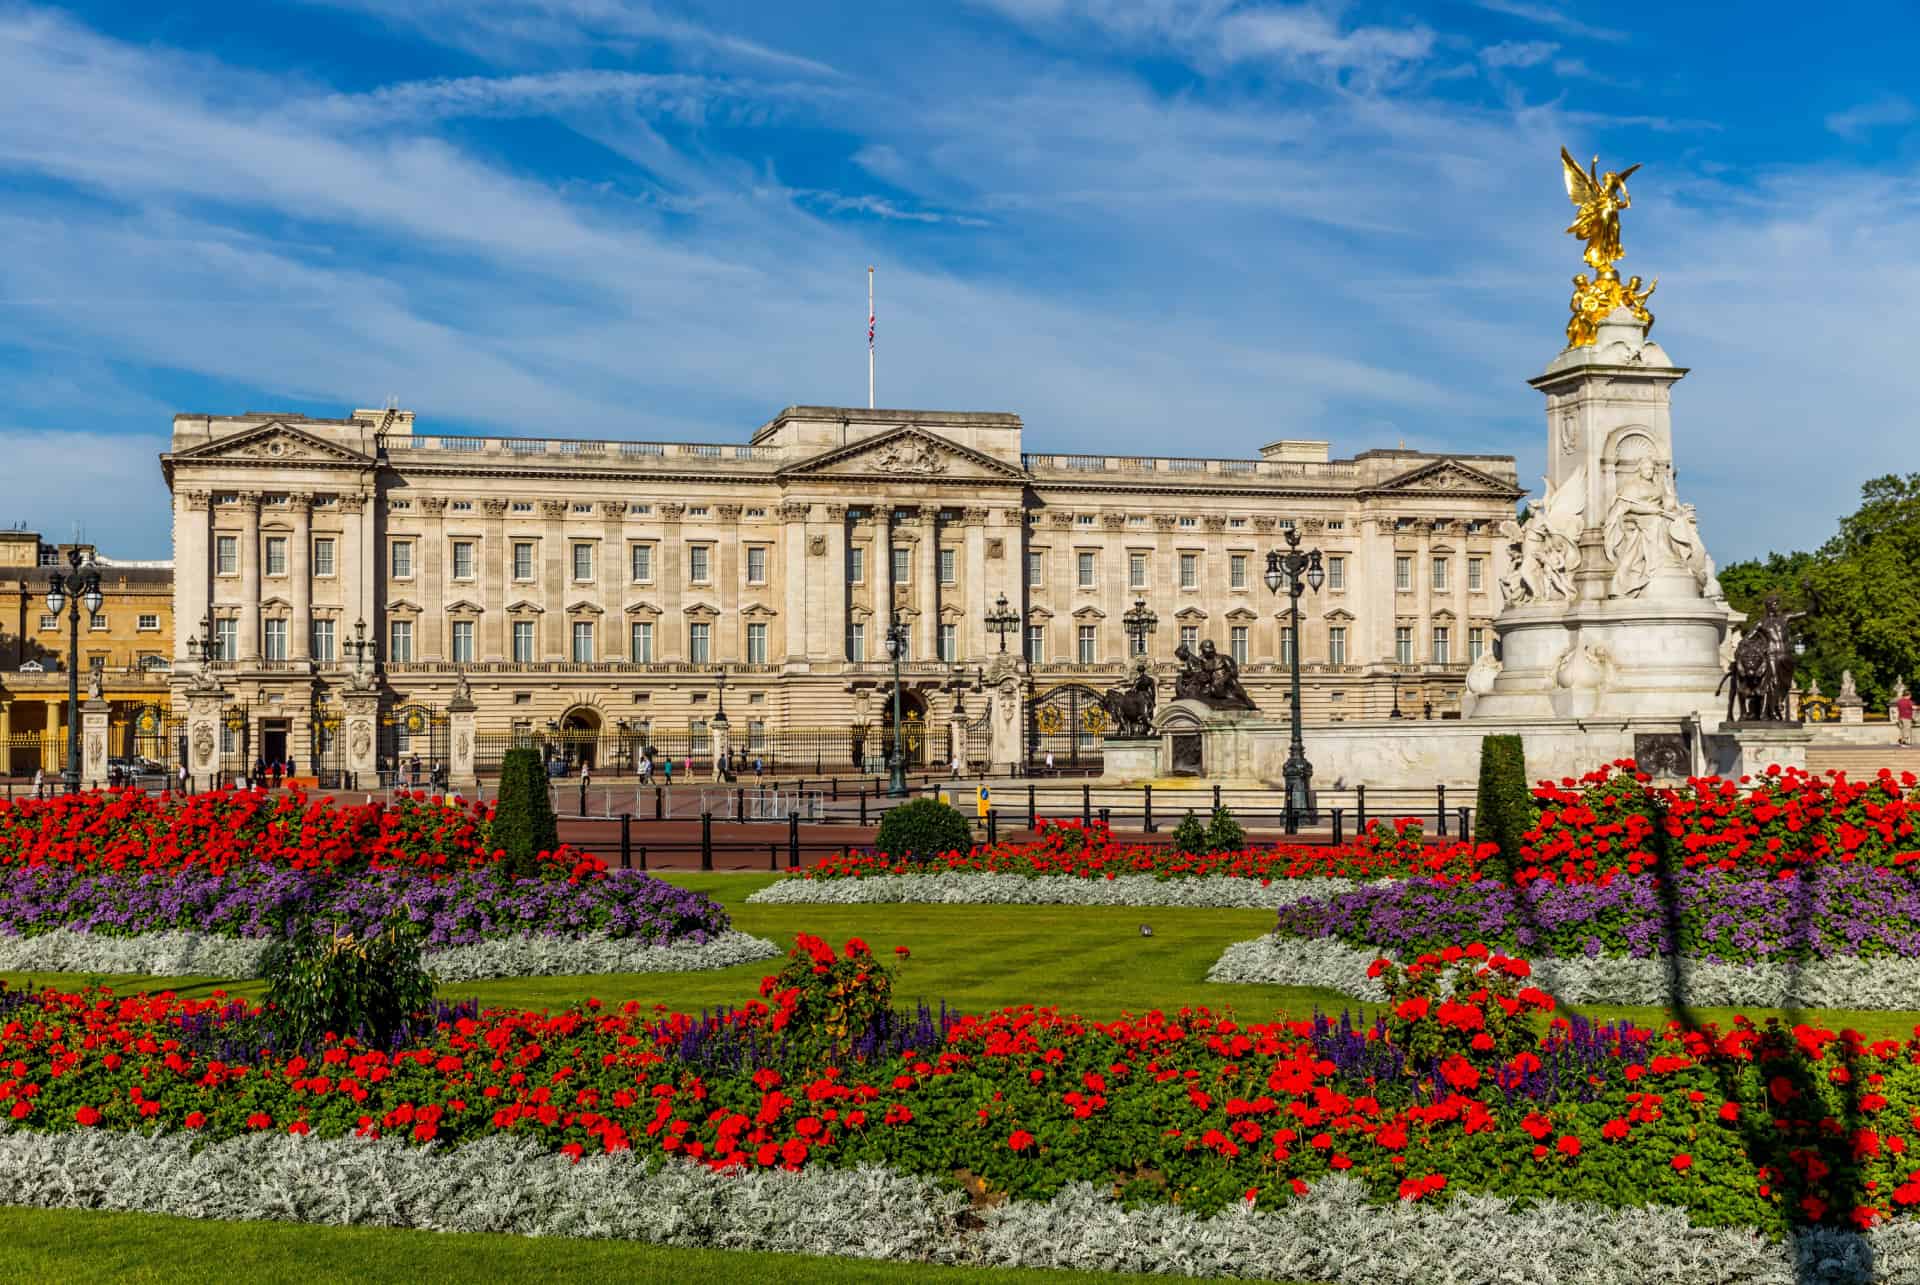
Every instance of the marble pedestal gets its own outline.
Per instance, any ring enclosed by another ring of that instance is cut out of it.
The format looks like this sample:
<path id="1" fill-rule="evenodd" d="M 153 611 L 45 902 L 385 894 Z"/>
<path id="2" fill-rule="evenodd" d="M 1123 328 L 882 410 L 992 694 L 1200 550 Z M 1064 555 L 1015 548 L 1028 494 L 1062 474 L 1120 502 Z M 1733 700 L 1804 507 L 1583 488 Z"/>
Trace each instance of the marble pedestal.
<path id="1" fill-rule="evenodd" d="M 1808 747 L 1816 737 L 1810 727 L 1789 723 L 1722 723 L 1716 732 L 1706 738 L 1711 770 L 1724 777 L 1757 776 L 1765 773 L 1769 767 L 1806 770 Z"/>

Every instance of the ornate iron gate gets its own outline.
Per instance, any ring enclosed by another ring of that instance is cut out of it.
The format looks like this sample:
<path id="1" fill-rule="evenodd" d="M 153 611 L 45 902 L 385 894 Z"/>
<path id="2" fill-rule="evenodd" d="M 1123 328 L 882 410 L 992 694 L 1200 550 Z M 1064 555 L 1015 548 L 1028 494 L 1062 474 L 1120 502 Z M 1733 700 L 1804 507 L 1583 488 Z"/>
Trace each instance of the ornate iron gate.
<path id="1" fill-rule="evenodd" d="M 140 705 L 134 712 L 129 724 L 125 752 L 138 760 L 145 760 L 157 766 L 159 770 L 170 775 L 175 764 L 179 738 L 184 728 L 183 721 L 171 719 L 167 705 L 158 703 Z"/>
<path id="2" fill-rule="evenodd" d="M 1085 684 L 1070 683 L 1057 686 L 1038 696 L 1028 705 L 1027 757 L 1029 769 L 1044 766 L 1048 754 L 1052 753 L 1055 769 L 1097 769 L 1103 763 L 1102 742 L 1109 723 L 1098 692 Z"/>
<path id="3" fill-rule="evenodd" d="M 313 773 L 322 789 L 340 788 L 344 778 L 343 719 L 340 708 L 327 700 L 323 691 L 316 694 L 311 713 L 308 754 Z"/>
<path id="4" fill-rule="evenodd" d="M 237 701 L 226 706 L 221 715 L 220 754 L 219 758 L 221 775 L 225 784 L 246 776 L 251 769 L 255 730 L 248 703 Z"/>
<path id="5" fill-rule="evenodd" d="M 396 708 L 381 720 L 378 756 L 378 766 L 383 784 L 425 788 L 432 784 L 448 760 L 448 718 L 435 707 L 416 703 Z"/>

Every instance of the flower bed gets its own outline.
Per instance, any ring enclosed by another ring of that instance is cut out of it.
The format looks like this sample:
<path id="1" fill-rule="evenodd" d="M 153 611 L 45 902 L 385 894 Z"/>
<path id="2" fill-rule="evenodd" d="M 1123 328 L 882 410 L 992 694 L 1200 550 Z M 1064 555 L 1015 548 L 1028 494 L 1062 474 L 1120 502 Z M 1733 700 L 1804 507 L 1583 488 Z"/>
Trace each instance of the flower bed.
<path id="1" fill-rule="evenodd" d="M 938 870 L 919 874 L 878 874 L 820 880 L 788 878 L 761 888 L 746 899 L 751 904 L 891 904 L 895 903 L 1114 906 L 1156 907 L 1163 906 L 1275 909 L 1303 897 L 1335 895 L 1358 886 L 1352 880 L 1309 876 L 1296 879 L 1208 878 L 1165 878 L 1149 875 L 1125 874 L 1094 878 L 1065 875 L 1025 875 Z"/>
<path id="2" fill-rule="evenodd" d="M 768 943 L 729 931 L 729 918 L 718 902 L 635 871 L 607 871 L 603 863 L 563 848 L 544 856 L 544 878 L 502 879 L 488 842 L 492 808 L 404 795 L 393 805 L 338 805 L 293 794 L 227 791 L 172 800 L 121 791 L 0 806 L 0 961 L 16 969 L 252 975 L 267 945 L 308 922 L 365 937 L 396 921 L 417 933 L 431 970 L 444 980 L 528 973 L 636 971 L 728 966 L 779 952 Z"/>
<path id="3" fill-rule="evenodd" d="M 911 1020 L 892 1016 L 888 970 L 857 940 L 841 953 L 805 937 L 756 1002 L 701 1018 L 587 1004 L 558 1013 L 443 1012 L 432 1035 L 380 1051 L 341 1041 L 283 1054 L 262 1048 L 259 1018 L 244 1005 L 163 997 L 0 994 L 0 1112 L 19 1132 L 87 1136 L 114 1130 L 244 1148 L 256 1135 L 380 1139 L 453 1152 L 510 1141 L 574 1159 L 606 1154 L 688 1160 L 730 1176 L 876 1165 L 964 1185 L 974 1199 L 1054 1200 L 1087 1183 L 1135 1205 L 1177 1204 L 1190 1216 L 1221 1210 L 1284 1211 L 1336 1176 L 1352 1181 L 1377 1204 L 1448 1205 L 1475 1194 L 1615 1207 L 1674 1206 L 1699 1227 L 1875 1226 L 1920 1204 L 1920 1156 L 1907 1157 L 1920 1119 L 1920 1039 L 1873 1041 L 1805 1026 L 1653 1031 L 1557 1018 L 1523 964 L 1474 948 L 1402 970 L 1374 967 L 1393 1007 L 1370 1027 L 1344 1017 L 1245 1023 L 1195 1010 L 1102 1023 L 1025 1007 L 973 1018 L 923 1009 Z"/>

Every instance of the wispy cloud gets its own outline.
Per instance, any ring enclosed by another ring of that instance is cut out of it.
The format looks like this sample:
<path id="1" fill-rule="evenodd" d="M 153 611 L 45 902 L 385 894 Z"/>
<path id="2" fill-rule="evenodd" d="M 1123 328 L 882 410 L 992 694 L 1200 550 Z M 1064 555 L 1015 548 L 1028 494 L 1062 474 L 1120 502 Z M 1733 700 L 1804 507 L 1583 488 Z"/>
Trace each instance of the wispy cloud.
<path id="1" fill-rule="evenodd" d="M 490 77 L 465 77 L 401 83 L 358 94 L 331 94 L 289 104 L 289 115 L 340 128 L 362 129 L 393 125 L 420 127 L 447 119 L 554 115 L 585 107 L 624 106 L 688 124 L 764 124 L 776 112 L 849 100 L 857 95 L 852 89 L 814 81 L 779 83 L 743 82 L 680 74 L 656 74 L 604 69 L 580 69 L 545 73 Z"/>
<path id="2" fill-rule="evenodd" d="M 1557 43 L 1541 41 L 1504 41 L 1480 50 L 1481 61 L 1491 68 L 1528 68 L 1550 60 L 1560 47 Z"/>
<path id="3" fill-rule="evenodd" d="M 1845 110 L 1828 115 L 1823 123 L 1830 132 L 1850 141 L 1855 141 L 1880 128 L 1910 125 L 1920 118 L 1920 112 L 1910 100 L 1896 95 L 1883 95 Z"/>
<path id="4" fill-rule="evenodd" d="M 1628 33 L 1618 29 L 1599 26 L 1588 22 L 1553 0 L 1473 0 L 1480 8 L 1558 30 L 1575 37 L 1619 43 L 1628 39 Z"/>

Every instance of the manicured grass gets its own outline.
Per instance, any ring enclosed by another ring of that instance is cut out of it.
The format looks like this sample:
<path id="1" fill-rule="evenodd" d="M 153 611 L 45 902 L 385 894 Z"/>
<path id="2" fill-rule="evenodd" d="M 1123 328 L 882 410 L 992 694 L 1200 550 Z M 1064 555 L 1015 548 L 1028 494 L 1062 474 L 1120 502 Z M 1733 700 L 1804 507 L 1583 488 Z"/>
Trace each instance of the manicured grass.
<path id="1" fill-rule="evenodd" d="M 298 1280 L 304 1285 L 359 1282 L 577 1281 L 594 1279 L 680 1283 L 770 1281 L 825 1285 L 929 1281 L 933 1285 L 1105 1285 L 1170 1278 L 1090 1272 L 963 1269 L 840 1258 L 659 1247 L 629 1242 L 475 1234 L 441 1234 L 377 1228 L 318 1227 L 265 1222 L 229 1223 L 116 1212 L 0 1209 L 0 1279 L 19 1281 L 104 1280 L 131 1282 L 271 1281 Z"/>

